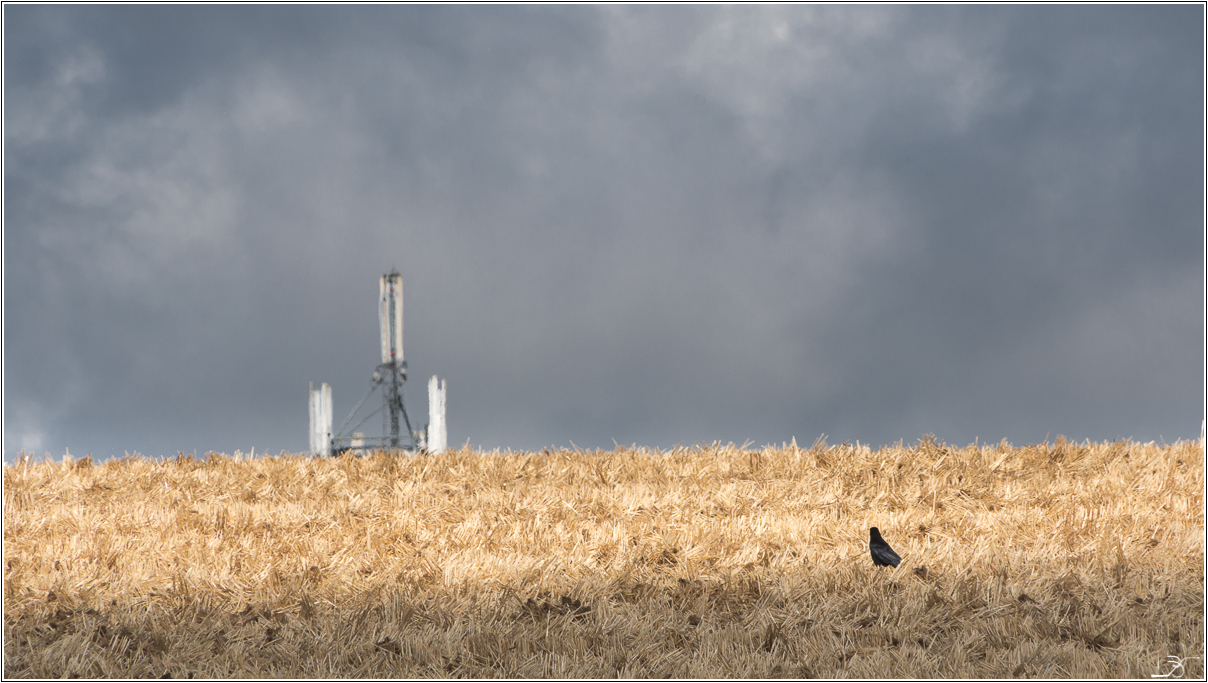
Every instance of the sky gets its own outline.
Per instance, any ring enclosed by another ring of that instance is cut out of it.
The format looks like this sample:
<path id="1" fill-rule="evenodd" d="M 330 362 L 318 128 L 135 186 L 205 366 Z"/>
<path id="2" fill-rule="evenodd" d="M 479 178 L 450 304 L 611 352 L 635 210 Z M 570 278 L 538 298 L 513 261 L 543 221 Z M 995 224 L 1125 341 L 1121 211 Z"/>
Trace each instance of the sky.
<path id="1" fill-rule="evenodd" d="M 1123 439 L 1173 441 L 1200 437 L 1205 381 L 1204 6 L 1188 5 L 475 6 L 4 5 L 3 452 L 105 457 L 308 450 L 308 382 L 330 382 L 337 426 L 368 389 L 378 359 L 378 277 L 395 267 L 404 275 L 405 403 L 415 428 L 427 422 L 427 379 L 446 379 L 449 443 L 491 450 L 723 444 L 914 443 L 928 433 L 949 444 Z"/>

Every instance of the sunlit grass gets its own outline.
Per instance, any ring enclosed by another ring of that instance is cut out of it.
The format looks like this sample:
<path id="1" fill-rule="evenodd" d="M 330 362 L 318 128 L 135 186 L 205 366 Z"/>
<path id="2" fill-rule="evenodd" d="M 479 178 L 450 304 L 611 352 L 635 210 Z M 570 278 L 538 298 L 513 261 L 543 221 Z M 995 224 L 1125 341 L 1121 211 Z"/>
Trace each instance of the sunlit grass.
<path id="1" fill-rule="evenodd" d="M 1162 672 L 1167 656 L 1203 657 L 1204 457 L 1199 442 L 1074 444 L 1059 438 L 1056 444 L 953 447 L 931 441 L 877 450 L 849 445 L 745 449 L 731 445 L 655 450 L 506 452 L 452 451 L 439 456 L 209 457 L 64 464 L 27 462 L 4 468 L 5 677 L 496 677 L 1143 677 Z M 867 549 L 869 526 L 878 526 L 904 560 L 898 569 L 874 568 Z M 1189 659 L 1187 676 L 1203 676 L 1203 664 Z"/>

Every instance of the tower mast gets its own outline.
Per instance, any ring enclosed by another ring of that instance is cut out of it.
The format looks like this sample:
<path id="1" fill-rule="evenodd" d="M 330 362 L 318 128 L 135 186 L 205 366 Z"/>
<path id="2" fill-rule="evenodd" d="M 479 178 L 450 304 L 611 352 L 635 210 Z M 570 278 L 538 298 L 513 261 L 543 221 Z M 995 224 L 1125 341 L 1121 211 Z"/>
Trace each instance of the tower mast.
<path id="1" fill-rule="evenodd" d="M 402 401 L 401 388 L 406 379 L 406 363 L 403 352 L 403 280 L 401 274 L 392 268 L 390 273 L 382 275 L 380 281 L 380 293 L 379 316 L 381 339 L 382 362 L 377 372 L 388 374 L 390 378 L 389 386 L 383 386 L 386 407 L 389 414 L 389 447 L 397 449 L 401 446 L 399 417 L 401 416 L 407 428 L 408 441 L 413 441 L 411 426 Z"/>

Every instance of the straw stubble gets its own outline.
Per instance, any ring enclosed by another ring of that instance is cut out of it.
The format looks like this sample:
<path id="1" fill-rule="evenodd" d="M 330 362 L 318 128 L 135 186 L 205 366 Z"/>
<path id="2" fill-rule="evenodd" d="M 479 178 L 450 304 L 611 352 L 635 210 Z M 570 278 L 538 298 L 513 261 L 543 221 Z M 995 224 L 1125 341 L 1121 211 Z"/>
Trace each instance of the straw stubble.
<path id="1" fill-rule="evenodd" d="M 137 458 L 99 464 L 26 463 L 4 468 L 5 677 L 609 677 L 1150 677 L 1171 656 L 1203 656 L 1204 462 L 1200 444 L 1072 443 L 954 448 L 927 438 L 912 447 L 784 446 L 751 450 L 729 445 L 653 450 L 505 452 L 452 451 L 436 456 L 185 458 L 158 462 Z M 877 570 L 868 559 L 867 533 L 873 525 L 892 535 L 902 566 Z M 1188 675 L 1203 675 L 1202 664 L 1188 659 Z"/>

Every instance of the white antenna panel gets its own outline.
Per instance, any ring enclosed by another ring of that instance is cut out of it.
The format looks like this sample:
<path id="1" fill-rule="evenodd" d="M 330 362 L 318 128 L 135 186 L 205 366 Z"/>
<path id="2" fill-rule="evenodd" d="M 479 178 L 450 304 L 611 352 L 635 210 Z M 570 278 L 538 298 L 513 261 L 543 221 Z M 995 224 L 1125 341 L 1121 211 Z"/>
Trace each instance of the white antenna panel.
<path id="1" fill-rule="evenodd" d="M 427 448 L 430 453 L 440 453 L 445 451 L 447 447 L 446 402 L 447 390 L 447 380 L 441 380 L 435 375 L 430 378 L 428 387 L 429 399 L 429 425 L 427 431 Z"/>
<path id="2" fill-rule="evenodd" d="M 324 457 L 329 456 L 333 421 L 331 393 L 331 388 L 329 384 L 323 383 L 317 387 L 313 380 L 310 384 L 310 398 L 309 402 L 310 422 L 310 451 L 317 456 Z"/>
<path id="3" fill-rule="evenodd" d="M 394 271 L 380 277 L 380 296 L 379 315 L 381 338 L 382 364 L 400 363 L 404 360 L 403 353 L 403 279 L 400 273 Z"/>

